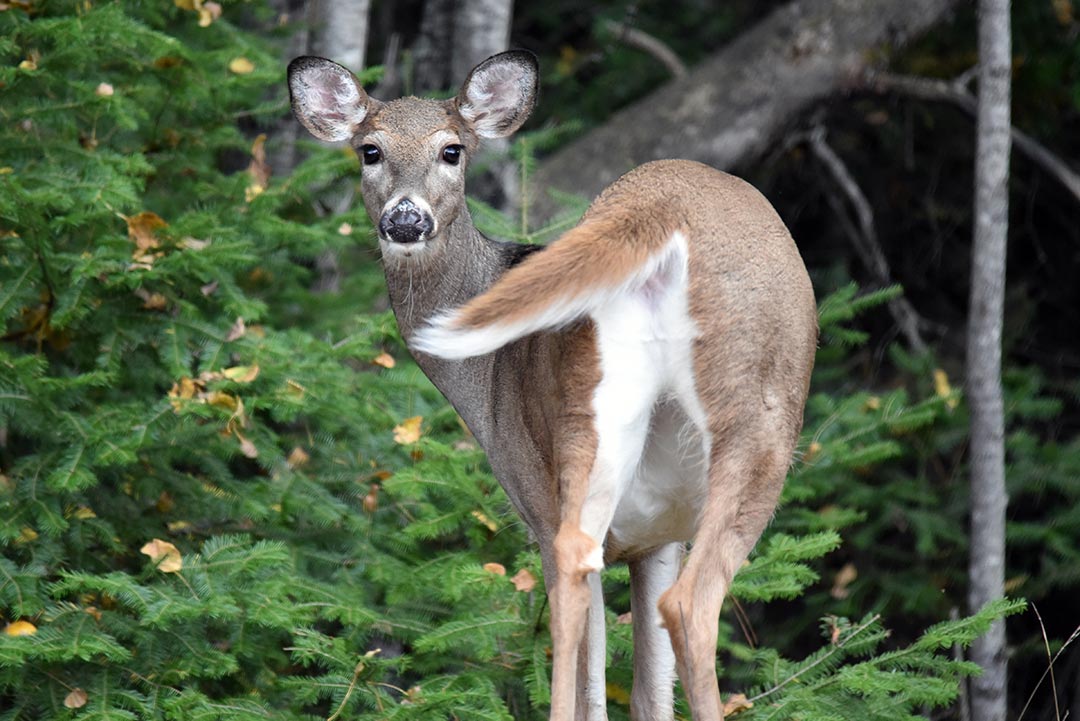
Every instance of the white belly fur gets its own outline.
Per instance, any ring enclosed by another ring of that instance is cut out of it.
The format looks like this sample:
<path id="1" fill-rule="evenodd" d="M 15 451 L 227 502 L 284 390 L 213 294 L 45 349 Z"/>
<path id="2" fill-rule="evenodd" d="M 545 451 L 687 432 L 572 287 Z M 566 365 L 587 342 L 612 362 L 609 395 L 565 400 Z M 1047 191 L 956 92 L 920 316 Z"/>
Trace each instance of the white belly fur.
<path id="1" fill-rule="evenodd" d="M 593 314 L 603 377 L 592 399 L 598 436 L 597 456 L 582 517 L 582 528 L 602 540 L 608 531 L 617 547 L 626 554 L 641 551 L 669 542 L 691 539 L 705 498 L 709 440 L 703 411 L 695 390 L 692 345 L 698 331 L 688 312 L 687 240 L 676 232 L 664 252 L 666 258 L 652 266 L 649 277 L 633 290 L 619 295 Z"/>

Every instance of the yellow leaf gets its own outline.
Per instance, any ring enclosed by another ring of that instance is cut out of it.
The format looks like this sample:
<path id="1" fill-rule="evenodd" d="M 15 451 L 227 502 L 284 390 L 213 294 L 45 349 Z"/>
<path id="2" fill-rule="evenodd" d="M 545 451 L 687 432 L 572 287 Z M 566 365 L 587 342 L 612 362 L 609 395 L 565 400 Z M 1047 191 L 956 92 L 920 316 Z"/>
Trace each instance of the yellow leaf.
<path id="1" fill-rule="evenodd" d="M 252 157 L 247 170 L 255 186 L 263 188 L 268 184 L 271 173 L 270 167 L 267 163 L 266 157 L 265 142 L 268 136 L 264 133 L 258 135 L 254 141 L 251 150 Z"/>
<path id="2" fill-rule="evenodd" d="M 167 308 L 168 304 L 167 298 L 162 294 L 158 292 L 153 292 L 147 294 L 144 300 L 143 307 L 144 309 L 155 310 L 163 310 Z"/>
<path id="3" fill-rule="evenodd" d="M 174 573 L 180 571 L 183 566 L 181 554 L 175 545 L 169 542 L 156 538 L 146 544 L 139 550 L 142 554 L 147 555 L 156 564 L 157 570 L 167 573 Z"/>
<path id="4" fill-rule="evenodd" d="M 483 570 L 489 573 L 500 576 L 506 576 L 506 569 L 502 564 L 490 562 L 483 564 Z"/>
<path id="5" fill-rule="evenodd" d="M 193 11 L 198 9 L 202 4 L 202 0 L 174 0 L 175 6 L 183 10 Z"/>
<path id="6" fill-rule="evenodd" d="M 167 528 L 170 532 L 175 533 L 183 532 L 191 528 L 193 526 L 189 521 L 183 520 L 176 521 L 167 523 Z"/>
<path id="7" fill-rule="evenodd" d="M 265 191 L 265 186 L 258 184 L 252 184 L 245 189 L 245 202 L 249 203 L 251 202 Z"/>
<path id="8" fill-rule="evenodd" d="M 260 374 L 260 367 L 256 364 L 251 366 L 238 366 L 227 368 L 222 371 L 222 375 L 227 379 L 239 383 L 250 383 Z"/>
<path id="9" fill-rule="evenodd" d="M 630 701 L 630 695 L 623 686 L 610 682 L 606 682 L 606 695 L 609 700 L 624 706 L 629 705 Z"/>
<path id="10" fill-rule="evenodd" d="M 15 543 L 22 544 L 29 543 L 37 539 L 39 535 L 34 529 L 27 526 L 22 528 L 18 537 Z"/>
<path id="11" fill-rule="evenodd" d="M 73 515 L 76 519 L 85 520 L 95 518 L 97 517 L 95 512 L 90 508 L 84 505 L 78 507 Z"/>
<path id="12" fill-rule="evenodd" d="M 421 436 L 421 430 L 422 416 L 417 416 L 407 419 L 393 429 L 395 443 L 406 445 L 412 444 L 417 442 Z"/>
<path id="13" fill-rule="evenodd" d="M 481 511 L 479 510 L 475 510 L 470 513 L 478 521 L 492 532 L 496 532 L 498 529 L 498 525 Z"/>
<path id="14" fill-rule="evenodd" d="M 933 371 L 933 377 L 935 390 L 935 394 L 939 397 L 946 398 L 946 406 L 952 409 L 956 408 L 958 404 L 958 399 L 953 394 L 953 390 L 951 386 L 946 372 L 942 369 L 938 368 Z"/>
<path id="15" fill-rule="evenodd" d="M 0 167 L 0 175 L 5 175 L 14 173 L 14 168 L 10 166 Z"/>
<path id="16" fill-rule="evenodd" d="M 38 66 L 35 58 L 28 58 L 20 62 L 18 66 L 19 69 L 31 71 L 36 70 Z"/>
<path id="17" fill-rule="evenodd" d="M 864 410 L 876 410 L 880 409 L 881 403 L 879 396 L 871 396 L 864 402 Z"/>
<path id="18" fill-rule="evenodd" d="M 290 453 L 287 459 L 287 463 L 290 468 L 297 468 L 306 464 L 310 460 L 310 456 L 302 447 L 296 446 Z"/>
<path id="19" fill-rule="evenodd" d="M 517 591 L 525 593 L 532 591 L 536 584 L 536 580 L 532 573 L 527 569 L 523 568 L 516 573 L 511 579 Z"/>
<path id="20" fill-rule="evenodd" d="M 244 57 L 240 56 L 235 58 L 230 61 L 228 66 L 229 70 L 235 74 L 243 75 L 244 74 L 249 74 L 254 71 L 255 67 L 251 61 Z"/>
<path id="21" fill-rule="evenodd" d="M 817 441 L 813 441 L 809 445 L 805 454 L 802 459 L 804 463 L 809 463 L 822 451 L 822 444 Z"/>
<path id="22" fill-rule="evenodd" d="M 81 688 L 73 688 L 66 696 L 63 703 L 66 708 L 75 709 L 85 706 L 88 700 L 88 695 L 86 691 Z"/>
<path id="23" fill-rule="evenodd" d="M 20 620 L 11 623 L 6 626 L 4 630 L 5 634 L 13 637 L 28 636 L 36 634 L 37 628 L 35 625 L 27 621 Z"/>
<path id="24" fill-rule="evenodd" d="M 240 402 L 237 397 L 221 391 L 211 391 L 206 398 L 206 402 L 210 405 L 232 411 L 237 411 L 240 407 Z"/>
<path id="25" fill-rule="evenodd" d="M 723 716 L 726 718 L 737 714 L 753 707 L 753 703 L 743 694 L 732 694 L 728 699 L 723 708 Z"/>
<path id="26" fill-rule="evenodd" d="M 206 2 L 202 7 L 198 9 L 198 13 L 199 19 L 197 24 L 201 27 L 207 27 L 212 24 L 214 20 L 218 19 L 222 13 L 222 8 L 220 4 L 216 2 Z"/>
<path id="27" fill-rule="evenodd" d="M 372 362 L 377 365 L 381 366 L 388 369 L 391 369 L 395 367 L 396 363 L 395 359 L 390 354 L 383 352 L 374 358 Z"/>

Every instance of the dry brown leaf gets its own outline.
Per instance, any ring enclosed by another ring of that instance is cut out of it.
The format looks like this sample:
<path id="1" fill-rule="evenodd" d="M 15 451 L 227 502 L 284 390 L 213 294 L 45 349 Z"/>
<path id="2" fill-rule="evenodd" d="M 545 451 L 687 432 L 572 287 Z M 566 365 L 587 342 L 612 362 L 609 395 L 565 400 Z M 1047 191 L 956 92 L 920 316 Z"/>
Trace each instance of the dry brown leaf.
<path id="1" fill-rule="evenodd" d="M 108 83 L 102 82 L 95 88 L 95 94 L 101 97 L 110 97 L 114 95 L 114 87 Z"/>
<path id="2" fill-rule="evenodd" d="M 254 443 L 242 435 L 238 431 L 234 433 L 239 440 L 241 453 L 247 458 L 254 459 L 258 457 L 258 450 Z"/>
<path id="3" fill-rule="evenodd" d="M 64 699 L 63 704 L 66 708 L 73 709 L 77 709 L 85 706 L 88 700 L 87 692 L 81 688 L 78 687 L 71 690 Z"/>
<path id="4" fill-rule="evenodd" d="M 858 576 L 858 572 L 855 564 L 848 562 L 835 574 L 834 583 L 830 593 L 833 598 L 840 600 L 847 598 L 850 593 L 848 587 Z"/>
<path id="5" fill-rule="evenodd" d="M 5 634 L 12 637 L 28 636 L 36 634 L 37 628 L 35 625 L 27 621 L 19 620 L 8 624 L 4 630 Z"/>
<path id="6" fill-rule="evenodd" d="M 287 465 L 293 469 L 301 467 L 307 464 L 310 460 L 310 455 L 302 448 L 296 445 L 292 450 L 287 458 Z"/>
<path id="7" fill-rule="evenodd" d="M 376 484 L 371 484 L 369 491 L 365 496 L 362 503 L 364 511 L 369 514 L 374 513 L 378 508 L 378 498 L 379 486 Z"/>
<path id="8" fill-rule="evenodd" d="M 483 564 L 483 570 L 489 573 L 500 576 L 506 576 L 506 569 L 502 564 L 490 562 Z"/>
<path id="9" fill-rule="evenodd" d="M 1074 14 L 1072 0 L 1051 0 L 1052 5 L 1057 21 L 1062 25 L 1066 26 L 1071 25 L 1074 19 Z"/>
<path id="10" fill-rule="evenodd" d="M 394 427 L 393 432 L 395 442 L 402 445 L 409 445 L 417 442 L 421 436 L 421 425 L 423 420 L 422 416 L 415 416 L 405 420 L 399 425 Z"/>
<path id="11" fill-rule="evenodd" d="M 198 239 L 190 236 L 186 236 L 177 244 L 182 248 L 192 250 L 201 250 L 210 245 L 210 241 Z"/>
<path id="12" fill-rule="evenodd" d="M 739 694 L 732 694 L 724 705 L 723 712 L 723 716 L 726 718 L 737 714 L 753 707 L 753 703 L 749 701 L 745 694 L 737 693 Z"/>
<path id="13" fill-rule="evenodd" d="M 528 569 L 522 568 L 511 578 L 516 590 L 520 592 L 527 593 L 533 590 L 536 585 L 536 579 Z"/>
<path id="14" fill-rule="evenodd" d="M 822 444 L 817 441 L 811 442 L 802 458 L 803 463 L 809 463 L 819 454 L 822 449 Z"/>
<path id="15" fill-rule="evenodd" d="M 166 222 L 154 212 L 144 211 L 132 216 L 123 216 L 127 224 L 129 238 L 136 246 L 138 252 L 132 253 L 136 260 L 142 260 L 141 256 L 145 256 L 147 251 L 160 247 L 160 242 L 157 236 L 157 231 L 167 226 Z"/>
<path id="16" fill-rule="evenodd" d="M 353 227 L 348 222 L 343 222 L 339 227 L 337 232 L 341 235 L 346 236 L 351 235 L 353 231 Z"/>
<path id="17" fill-rule="evenodd" d="M 395 359 L 390 354 L 383 352 L 374 358 L 372 362 L 377 365 L 381 366 L 388 369 L 391 369 L 395 367 L 396 363 Z"/>
<path id="18" fill-rule="evenodd" d="M 628 611 L 628 612 L 621 614 L 617 616 L 616 623 L 619 625 L 628 625 L 632 624 L 632 612 Z"/>
<path id="19" fill-rule="evenodd" d="M 182 557 L 177 547 L 169 542 L 155 538 L 145 544 L 139 551 L 148 556 L 156 564 L 157 570 L 167 573 L 174 573 L 180 571 L 183 566 Z"/>
<path id="20" fill-rule="evenodd" d="M 236 341 L 246 333 L 246 328 L 244 320 L 242 317 L 238 317 L 230 329 L 226 337 L 226 342 Z"/>

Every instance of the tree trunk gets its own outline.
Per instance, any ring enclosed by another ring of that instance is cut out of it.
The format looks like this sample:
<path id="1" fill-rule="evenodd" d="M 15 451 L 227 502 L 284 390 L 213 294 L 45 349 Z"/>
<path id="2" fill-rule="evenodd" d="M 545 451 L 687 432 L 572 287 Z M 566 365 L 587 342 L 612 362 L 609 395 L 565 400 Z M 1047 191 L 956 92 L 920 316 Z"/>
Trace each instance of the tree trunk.
<path id="1" fill-rule="evenodd" d="M 956 0 L 861 0 L 802 0 L 780 8 L 678 80 L 671 80 L 644 98 L 619 111 L 611 119 L 543 162 L 534 179 L 534 188 L 552 187 L 593 197 L 620 174 L 648 160 L 675 157 L 695 159 L 726 170 L 767 150 L 775 137 L 812 104 L 834 93 L 882 54 L 882 45 L 901 45 L 943 19 Z M 543 196 L 535 197 L 535 210 L 543 217 L 552 210 Z"/>
<path id="2" fill-rule="evenodd" d="M 979 65 L 974 224 L 971 285 L 966 357 L 968 402 L 971 414 L 971 525 L 969 602 L 972 612 L 1004 594 L 1006 493 L 1004 467 L 1004 426 L 1001 381 L 1001 352 L 1008 215 L 1008 179 L 1011 136 L 1010 103 L 1011 41 L 1009 0 L 980 0 L 978 24 Z M 983 668 L 983 674 L 971 682 L 971 706 L 973 721 L 1005 721 L 1007 675 L 1004 621 L 999 621 L 971 646 L 971 659 Z"/>
<path id="3" fill-rule="evenodd" d="M 426 0 L 420 35 L 416 45 L 416 64 L 413 91 L 419 93 L 457 89 L 474 66 L 488 57 L 508 48 L 514 0 Z M 504 139 L 486 140 L 479 162 L 488 166 L 487 171 L 470 180 L 469 193 L 497 207 L 507 208 L 516 202 L 519 191 L 518 177 L 513 162 L 505 158 L 510 144 Z"/>

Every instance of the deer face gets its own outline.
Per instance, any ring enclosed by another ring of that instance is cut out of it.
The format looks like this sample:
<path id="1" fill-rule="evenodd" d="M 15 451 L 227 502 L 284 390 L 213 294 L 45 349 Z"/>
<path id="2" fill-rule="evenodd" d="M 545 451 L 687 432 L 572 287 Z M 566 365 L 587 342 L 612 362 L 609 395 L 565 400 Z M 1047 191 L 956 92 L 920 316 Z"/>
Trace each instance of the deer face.
<path id="1" fill-rule="evenodd" d="M 420 257 L 440 241 L 440 234 L 453 223 L 465 206 L 464 175 L 469 156 L 477 149 L 480 139 L 511 135 L 525 121 L 535 101 L 538 76 L 535 58 L 527 52 L 512 51 L 493 56 L 473 69 L 456 98 L 440 101 L 409 97 L 383 103 L 368 96 L 354 76 L 342 66 L 321 58 L 304 57 L 295 59 L 289 66 L 289 83 L 294 114 L 316 137 L 328 141 L 349 140 L 363 163 L 361 186 L 366 209 L 376 226 L 384 257 Z"/>

